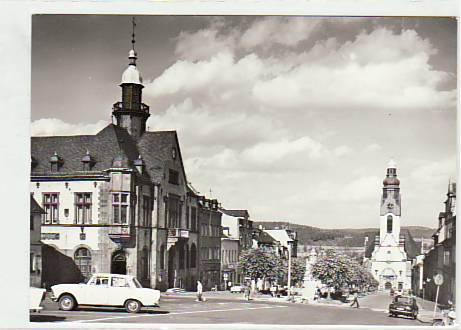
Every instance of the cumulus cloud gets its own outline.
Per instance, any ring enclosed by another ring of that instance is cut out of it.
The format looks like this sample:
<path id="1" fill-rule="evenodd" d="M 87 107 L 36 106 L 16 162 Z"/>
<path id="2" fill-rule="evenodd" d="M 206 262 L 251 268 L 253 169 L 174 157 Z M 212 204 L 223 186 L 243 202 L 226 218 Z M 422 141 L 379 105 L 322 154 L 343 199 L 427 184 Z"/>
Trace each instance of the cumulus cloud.
<path id="1" fill-rule="evenodd" d="M 236 196 L 236 184 L 240 191 L 252 191 L 260 186 L 261 200 L 251 192 L 252 207 L 260 212 L 278 214 L 265 204 L 276 204 L 271 187 L 290 190 L 290 194 L 280 202 L 287 207 L 294 206 L 304 209 L 314 200 L 323 201 L 334 199 L 341 205 L 378 198 L 382 180 L 365 169 L 377 164 L 364 159 L 359 168 L 352 164 L 363 153 L 394 153 L 376 137 L 361 145 L 352 137 L 359 135 L 359 131 L 343 131 L 343 127 L 352 125 L 344 118 L 364 115 L 360 120 L 378 127 L 379 117 L 373 114 L 395 112 L 410 115 L 436 109 L 446 112 L 455 109 L 456 91 L 441 88 L 451 78 L 449 73 L 438 70 L 430 64 L 430 59 L 439 53 L 432 43 L 411 29 L 398 31 L 378 26 L 365 30 L 357 30 L 355 36 L 345 40 L 327 33 L 319 38 L 319 31 L 326 26 L 325 20 L 315 19 L 270 17 L 255 20 L 246 25 L 228 26 L 224 21 L 214 22 L 208 27 L 192 32 L 181 32 L 177 39 L 176 52 L 179 59 L 145 87 L 145 94 L 157 104 L 157 111 L 148 124 L 155 129 L 176 128 L 185 146 L 184 151 L 189 178 L 200 185 L 213 185 L 219 189 L 224 202 L 240 203 L 244 207 L 249 195 L 241 192 Z M 333 20 L 341 25 L 358 24 L 359 20 Z M 414 180 L 420 180 L 426 169 L 418 169 L 412 176 Z M 373 134 L 365 125 L 362 135 Z"/>
<path id="2" fill-rule="evenodd" d="M 55 118 L 44 118 L 32 122 L 31 127 L 31 135 L 33 136 L 74 135 L 88 135 L 95 134 L 107 126 L 108 122 L 102 120 L 95 123 L 83 123 L 73 124 L 67 123 L 59 119 Z"/>
<path id="3" fill-rule="evenodd" d="M 418 193 L 422 190 L 430 191 L 431 198 L 440 193 L 439 182 L 445 182 L 456 160 L 452 158 L 429 163 L 421 161 L 424 157 L 421 145 L 430 145 L 431 150 L 439 149 L 431 134 L 443 134 L 448 129 L 455 129 L 450 120 L 456 107 L 456 90 L 447 88 L 454 75 L 434 66 L 433 59 L 441 55 L 433 43 L 413 29 L 401 30 L 376 24 L 363 28 L 365 19 L 333 19 L 281 17 L 260 17 L 236 22 L 231 19 L 210 20 L 208 26 L 202 26 L 196 30 L 184 30 L 175 37 L 175 61 L 158 76 L 147 81 L 143 94 L 152 109 L 148 124 L 151 130 L 173 129 L 178 131 L 188 179 L 200 190 L 206 191 L 211 187 L 216 197 L 228 208 L 248 208 L 255 218 L 266 219 L 277 218 L 334 228 L 334 218 L 324 219 L 321 214 L 341 218 L 350 213 L 348 226 L 377 226 L 381 183 L 388 156 L 398 154 L 418 161 L 403 160 L 405 193 L 418 209 Z M 33 135 L 68 134 L 94 134 L 107 123 L 69 125 L 56 119 L 44 119 L 32 123 Z M 453 143 L 446 143 L 437 157 L 451 150 Z M 424 115 L 437 109 L 443 120 L 433 114 L 428 120 Z M 330 31 L 347 30 L 345 34 Z"/>

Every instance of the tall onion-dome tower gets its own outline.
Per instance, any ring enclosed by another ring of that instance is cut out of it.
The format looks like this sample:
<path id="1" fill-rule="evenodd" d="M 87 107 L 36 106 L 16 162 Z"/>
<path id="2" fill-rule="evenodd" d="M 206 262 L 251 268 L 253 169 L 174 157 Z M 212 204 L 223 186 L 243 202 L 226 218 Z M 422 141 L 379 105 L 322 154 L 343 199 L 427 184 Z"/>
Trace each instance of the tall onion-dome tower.
<path id="1" fill-rule="evenodd" d="M 120 85 L 122 89 L 122 101 L 114 104 L 112 113 L 116 120 L 117 125 L 126 129 L 133 138 L 137 140 L 146 130 L 146 121 L 150 115 L 149 108 L 146 104 L 142 103 L 142 90 L 144 87 L 142 83 L 142 78 L 136 64 L 137 56 L 134 45 L 135 43 L 135 27 L 136 25 L 133 18 L 132 48 L 129 52 L 129 64 L 123 73 Z"/>
<path id="2" fill-rule="evenodd" d="M 400 182 L 397 176 L 397 172 L 396 163 L 392 160 L 388 163 L 386 176 L 383 182 L 382 196 L 381 200 L 380 213 L 381 220 L 380 223 L 380 244 L 385 240 L 387 236 L 393 236 L 388 238 L 399 243 L 400 229 L 401 203 L 400 188 Z"/>
<path id="3" fill-rule="evenodd" d="M 411 289 L 411 262 L 407 260 L 407 254 L 405 248 L 405 237 L 400 235 L 401 229 L 401 205 L 400 182 L 397 176 L 397 165 L 392 159 L 387 166 L 386 176 L 383 181 L 382 196 L 380 206 L 380 229 L 379 236 L 375 236 L 374 249 L 371 256 L 371 271 L 376 280 L 379 281 L 379 290 L 388 290 L 392 289 L 399 290 Z"/>

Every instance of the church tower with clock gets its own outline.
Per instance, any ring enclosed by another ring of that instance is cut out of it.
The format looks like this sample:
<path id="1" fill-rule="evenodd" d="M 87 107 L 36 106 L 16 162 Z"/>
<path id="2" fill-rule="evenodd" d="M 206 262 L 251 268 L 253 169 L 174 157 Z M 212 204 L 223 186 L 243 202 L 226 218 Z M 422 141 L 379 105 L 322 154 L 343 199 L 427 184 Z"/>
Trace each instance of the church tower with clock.
<path id="1" fill-rule="evenodd" d="M 388 290 L 392 289 L 399 290 L 411 289 L 411 261 L 408 260 L 405 248 L 405 236 L 401 235 L 401 205 L 400 182 L 397 176 L 397 168 L 395 162 L 391 160 L 388 165 L 386 176 L 383 182 L 382 196 L 380 206 L 380 219 L 379 236 L 375 236 L 374 249 L 371 256 L 371 271 L 376 280 L 379 281 L 379 290 Z"/>

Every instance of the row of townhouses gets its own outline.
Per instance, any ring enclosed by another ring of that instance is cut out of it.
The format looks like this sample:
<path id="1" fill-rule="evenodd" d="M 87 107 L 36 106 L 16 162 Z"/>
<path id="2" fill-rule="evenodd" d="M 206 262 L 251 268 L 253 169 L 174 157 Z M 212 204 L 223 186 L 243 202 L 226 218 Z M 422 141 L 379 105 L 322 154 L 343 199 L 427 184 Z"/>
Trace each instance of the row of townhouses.
<path id="1" fill-rule="evenodd" d="M 31 178 L 30 182 L 31 200 L 31 285 L 48 287 L 57 283 L 79 282 L 97 272 L 135 275 L 144 286 L 161 289 L 176 287 L 194 290 L 197 280 L 201 280 L 205 289 L 224 287 L 229 280 L 235 283 L 244 281 L 238 265 L 238 258 L 242 250 L 254 247 L 253 239 L 257 232 L 246 210 L 227 210 L 222 208 L 217 200 L 200 195 L 187 180 L 176 131 L 146 131 L 146 122 L 150 115 L 150 107 L 142 102 L 143 82 L 137 67 L 137 53 L 132 49 L 129 53 L 129 65 L 123 73 L 121 81 L 121 100 L 113 103 L 112 114 L 114 121 L 95 135 L 31 137 Z"/>
<path id="2" fill-rule="evenodd" d="M 421 252 L 413 261 L 412 274 L 412 289 L 415 294 L 426 299 L 434 301 L 437 299 L 440 304 L 447 305 L 449 301 L 456 302 L 456 279 L 455 275 L 456 261 L 456 182 L 450 182 L 448 188 L 447 197 L 444 203 L 444 211 L 440 212 L 438 219 L 438 225 L 436 230 L 432 236 L 432 247 L 426 252 L 422 247 Z M 437 286 L 434 280 L 435 274 L 441 274 L 444 282 L 440 285 L 438 298 L 437 295 Z"/>

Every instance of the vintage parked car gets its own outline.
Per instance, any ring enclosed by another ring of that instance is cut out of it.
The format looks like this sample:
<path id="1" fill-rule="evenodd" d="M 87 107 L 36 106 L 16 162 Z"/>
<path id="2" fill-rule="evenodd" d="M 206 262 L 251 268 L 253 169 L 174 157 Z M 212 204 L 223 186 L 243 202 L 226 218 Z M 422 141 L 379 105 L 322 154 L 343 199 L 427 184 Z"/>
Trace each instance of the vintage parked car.
<path id="1" fill-rule="evenodd" d="M 58 302 L 60 310 L 69 311 L 74 309 L 78 306 L 88 305 L 89 306 L 103 306 L 124 307 L 128 313 L 138 313 L 142 307 L 159 307 L 160 291 L 142 287 L 138 280 L 133 276 L 129 275 L 109 274 L 94 274 L 87 283 L 77 284 L 59 284 L 51 287 L 52 292 L 51 299 Z"/>
<path id="2" fill-rule="evenodd" d="M 236 285 L 235 285 L 230 288 L 230 292 L 233 293 L 243 293 L 244 291 L 244 286 L 239 284 L 238 284 Z"/>
<path id="3" fill-rule="evenodd" d="M 41 288 L 31 287 L 30 288 L 29 305 L 30 305 L 29 309 L 31 312 L 34 311 L 39 311 L 44 308 L 41 305 L 41 304 L 45 298 L 46 294 L 46 290 Z"/>
<path id="4" fill-rule="evenodd" d="M 396 296 L 393 301 L 389 306 L 389 316 L 395 317 L 401 315 L 412 317 L 414 319 L 416 319 L 418 314 L 419 309 L 414 297 L 406 296 Z"/>

